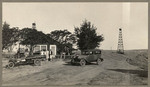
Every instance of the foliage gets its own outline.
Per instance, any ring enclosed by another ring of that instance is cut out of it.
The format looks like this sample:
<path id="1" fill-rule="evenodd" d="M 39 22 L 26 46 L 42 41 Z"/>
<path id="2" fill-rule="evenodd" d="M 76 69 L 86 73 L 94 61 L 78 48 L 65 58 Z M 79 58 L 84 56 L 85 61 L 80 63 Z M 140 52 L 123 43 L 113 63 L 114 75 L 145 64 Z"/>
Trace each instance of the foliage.
<path id="1" fill-rule="evenodd" d="M 40 32 L 35 29 L 27 28 L 25 28 L 21 30 L 20 33 L 21 38 L 23 38 L 22 42 L 20 43 L 24 45 L 30 45 L 28 44 L 33 45 L 47 43 L 48 42 L 46 38 L 44 33 Z"/>
<path id="2" fill-rule="evenodd" d="M 76 42 L 76 36 L 67 30 L 56 30 L 54 31 L 53 31 L 49 34 L 48 35 L 55 40 L 63 44 L 69 43 L 72 44 Z"/>
<path id="3" fill-rule="evenodd" d="M 72 44 L 68 43 L 64 44 L 59 43 L 58 45 L 57 43 L 57 53 L 60 54 L 62 53 L 60 52 L 65 52 L 66 54 L 70 54 L 72 49 Z"/>
<path id="4" fill-rule="evenodd" d="M 69 54 L 71 52 L 72 48 L 72 44 L 76 43 L 77 38 L 76 35 L 71 33 L 70 31 L 66 30 L 54 30 L 56 31 L 52 31 L 50 34 L 46 34 L 51 38 L 52 38 L 58 42 L 57 47 L 57 51 L 59 55 L 61 52 L 66 52 L 66 54 Z"/>
<path id="5" fill-rule="evenodd" d="M 80 50 L 91 49 L 95 49 L 93 48 L 99 47 L 100 41 L 101 43 L 104 39 L 105 38 L 101 35 L 97 35 L 96 31 L 97 29 L 93 24 L 92 26 L 90 21 L 89 23 L 86 19 L 83 23 L 79 29 L 79 27 L 75 27 L 75 33 L 78 38 L 77 43 L 78 46 Z"/>
<path id="6" fill-rule="evenodd" d="M 3 44 L 2 49 L 6 49 L 14 43 L 18 41 L 19 40 L 18 36 L 19 30 L 16 28 L 10 28 L 10 25 L 8 23 L 4 22 L 2 30 L 2 46 Z"/>
<path id="7" fill-rule="evenodd" d="M 20 32 L 20 38 L 22 38 L 21 43 L 21 44 L 26 45 L 30 45 L 30 55 L 34 54 L 33 53 L 33 48 L 38 44 L 55 44 L 56 41 L 55 41 L 51 38 L 42 32 L 40 31 L 35 30 L 37 29 L 27 28 L 23 28 Z"/>

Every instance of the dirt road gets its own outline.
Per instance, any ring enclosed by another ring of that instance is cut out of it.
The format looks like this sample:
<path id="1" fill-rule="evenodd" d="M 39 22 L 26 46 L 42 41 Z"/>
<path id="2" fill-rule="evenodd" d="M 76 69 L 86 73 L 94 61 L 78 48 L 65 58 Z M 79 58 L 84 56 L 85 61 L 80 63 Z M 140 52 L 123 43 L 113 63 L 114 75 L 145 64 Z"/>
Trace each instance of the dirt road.
<path id="1" fill-rule="evenodd" d="M 124 55 L 119 54 L 115 53 L 107 52 L 103 52 L 102 56 L 104 59 L 104 60 L 101 65 L 97 65 L 94 63 L 87 65 L 83 67 L 76 65 L 77 66 L 73 66 L 68 62 L 69 60 L 63 61 L 65 60 L 57 60 L 50 62 L 42 62 L 42 66 L 31 66 L 29 65 L 16 67 L 13 69 L 4 69 L 3 72 L 3 83 L 4 87 L 6 85 L 146 85 L 147 83 L 147 72 L 140 69 L 136 66 L 130 65 L 130 64 L 126 62 L 127 57 Z"/>

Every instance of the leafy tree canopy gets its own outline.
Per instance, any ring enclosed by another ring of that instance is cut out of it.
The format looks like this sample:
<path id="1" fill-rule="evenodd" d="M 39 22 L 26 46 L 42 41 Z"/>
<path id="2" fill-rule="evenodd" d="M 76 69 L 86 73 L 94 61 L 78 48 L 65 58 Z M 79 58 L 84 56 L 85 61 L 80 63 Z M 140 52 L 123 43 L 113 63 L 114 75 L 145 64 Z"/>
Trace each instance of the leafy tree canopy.
<path id="1" fill-rule="evenodd" d="M 26 45 L 30 45 L 43 44 L 48 43 L 48 40 L 44 33 L 41 32 L 36 30 L 36 29 L 29 28 L 25 28 L 21 30 L 20 33 L 22 39 L 21 44 Z"/>
<path id="2" fill-rule="evenodd" d="M 77 43 L 78 46 L 80 50 L 91 49 L 95 49 L 93 48 L 99 47 L 100 41 L 101 43 L 104 39 L 105 38 L 101 35 L 97 35 L 96 31 L 97 29 L 93 24 L 92 26 L 90 21 L 89 23 L 86 19 L 85 22 L 84 20 L 80 27 L 75 27 L 75 33 L 78 38 Z"/>
<path id="3" fill-rule="evenodd" d="M 56 41 L 51 38 L 47 35 L 40 31 L 35 30 L 37 29 L 27 28 L 22 28 L 24 29 L 20 30 L 20 38 L 22 38 L 21 43 L 21 44 L 26 45 L 30 45 L 30 55 L 32 55 L 34 46 L 36 46 L 38 44 L 56 44 Z"/>
<path id="4" fill-rule="evenodd" d="M 3 44 L 2 49 L 6 49 L 14 43 L 18 41 L 18 36 L 19 30 L 16 28 L 10 28 L 10 25 L 8 23 L 4 22 L 2 30 L 2 46 Z"/>
<path id="5" fill-rule="evenodd" d="M 76 42 L 76 36 L 67 30 L 66 29 L 64 30 L 57 30 L 53 31 L 49 34 L 48 35 L 55 40 L 63 44 L 69 43 L 72 44 Z"/>

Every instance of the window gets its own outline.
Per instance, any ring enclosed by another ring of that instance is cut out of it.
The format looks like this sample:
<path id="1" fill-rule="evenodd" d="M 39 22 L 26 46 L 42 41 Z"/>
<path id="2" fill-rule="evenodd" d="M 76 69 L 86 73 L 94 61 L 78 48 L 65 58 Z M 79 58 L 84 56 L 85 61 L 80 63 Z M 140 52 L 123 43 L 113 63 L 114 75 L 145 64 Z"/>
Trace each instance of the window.
<path id="1" fill-rule="evenodd" d="M 41 50 L 46 51 L 47 50 L 47 46 L 41 46 Z"/>
<path id="2" fill-rule="evenodd" d="M 88 53 L 91 55 L 94 53 L 91 51 Z"/>
<path id="3" fill-rule="evenodd" d="M 34 46 L 34 52 L 40 51 L 40 46 L 36 46 L 35 48 Z"/>
<path id="4" fill-rule="evenodd" d="M 85 53 L 87 52 L 82 52 L 83 55 L 87 54 Z"/>
<path id="5" fill-rule="evenodd" d="M 90 53 L 88 51 L 84 51 L 83 50 L 82 55 L 88 55 Z"/>
<path id="6" fill-rule="evenodd" d="M 95 54 L 101 54 L 101 51 L 95 51 Z"/>
<path id="7" fill-rule="evenodd" d="M 90 53 L 87 51 L 84 53 L 87 55 Z"/>

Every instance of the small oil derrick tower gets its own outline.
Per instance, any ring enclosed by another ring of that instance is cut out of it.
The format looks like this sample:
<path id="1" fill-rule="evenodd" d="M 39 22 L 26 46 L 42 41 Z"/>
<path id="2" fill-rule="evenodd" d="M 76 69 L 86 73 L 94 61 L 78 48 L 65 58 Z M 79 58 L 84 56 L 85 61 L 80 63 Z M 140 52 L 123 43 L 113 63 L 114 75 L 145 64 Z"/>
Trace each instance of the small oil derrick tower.
<path id="1" fill-rule="evenodd" d="M 32 23 L 32 29 L 36 29 L 36 23 Z"/>
<path id="2" fill-rule="evenodd" d="M 118 45 L 117 52 L 121 54 L 124 54 L 124 50 L 123 41 L 122 34 L 122 30 L 123 29 L 119 28 L 119 32 Z"/>

